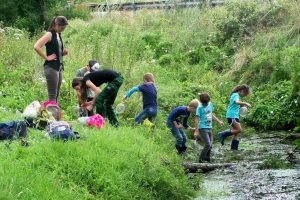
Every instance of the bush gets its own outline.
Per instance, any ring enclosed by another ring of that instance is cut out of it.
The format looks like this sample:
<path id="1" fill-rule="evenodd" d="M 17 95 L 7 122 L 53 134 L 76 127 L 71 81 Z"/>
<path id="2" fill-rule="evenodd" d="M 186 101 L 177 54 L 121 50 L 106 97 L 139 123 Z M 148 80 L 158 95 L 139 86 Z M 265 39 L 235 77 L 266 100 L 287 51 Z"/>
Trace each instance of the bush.
<path id="1" fill-rule="evenodd" d="M 163 55 L 159 58 L 158 63 L 162 66 L 168 66 L 172 64 L 174 60 L 173 56 L 170 54 L 167 54 Z"/>
<path id="2" fill-rule="evenodd" d="M 246 122 L 250 125 L 258 129 L 267 130 L 276 130 L 280 129 L 285 130 L 290 130 L 295 127 L 296 123 L 296 117 L 297 113 L 295 109 L 293 109 L 291 97 L 292 85 L 290 81 L 281 81 L 277 83 L 272 85 L 269 84 L 262 86 L 264 88 L 256 88 L 258 91 L 254 91 L 254 95 L 251 101 L 253 102 L 254 106 L 251 111 L 249 116 L 246 118 Z"/>
<path id="3" fill-rule="evenodd" d="M 89 8 L 86 5 L 82 4 L 76 4 L 78 5 L 69 6 L 65 6 L 59 5 L 53 9 L 49 12 L 49 16 L 61 16 L 59 15 L 65 16 L 68 20 L 72 19 L 79 18 L 83 20 L 87 20 L 91 19 L 91 16 Z"/>

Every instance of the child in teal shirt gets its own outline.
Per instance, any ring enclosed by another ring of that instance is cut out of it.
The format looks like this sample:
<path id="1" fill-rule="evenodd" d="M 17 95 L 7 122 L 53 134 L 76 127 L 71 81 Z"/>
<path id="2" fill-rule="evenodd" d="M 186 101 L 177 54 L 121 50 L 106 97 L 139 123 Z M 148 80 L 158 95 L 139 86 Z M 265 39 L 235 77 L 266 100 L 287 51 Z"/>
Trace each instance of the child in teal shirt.
<path id="1" fill-rule="evenodd" d="M 201 104 L 198 107 L 196 112 L 195 127 L 199 127 L 195 129 L 194 135 L 195 139 L 198 139 L 199 135 L 199 131 L 200 132 L 200 136 L 203 140 L 205 144 L 205 146 L 200 155 L 199 162 L 207 161 L 210 162 L 210 154 L 212 146 L 213 141 L 212 132 L 212 120 L 214 120 L 218 122 L 222 127 L 224 123 L 220 120 L 213 114 L 214 108 L 213 104 L 210 102 L 210 98 L 209 94 L 205 93 L 201 93 L 203 94 L 200 94 L 200 100 Z"/>
<path id="2" fill-rule="evenodd" d="M 234 88 L 231 94 L 230 98 L 229 107 L 228 105 L 226 116 L 228 123 L 231 127 L 231 128 L 219 133 L 219 134 L 221 145 L 224 145 L 224 141 L 226 137 L 228 137 L 232 135 L 234 135 L 231 145 L 231 149 L 234 150 L 238 150 L 239 140 L 238 138 L 242 130 L 239 120 L 239 112 L 240 106 L 244 106 L 251 107 L 251 105 L 250 104 L 246 102 L 242 102 L 239 98 L 247 96 L 250 94 L 250 90 L 249 86 L 242 84 L 244 85 L 239 85 Z"/>

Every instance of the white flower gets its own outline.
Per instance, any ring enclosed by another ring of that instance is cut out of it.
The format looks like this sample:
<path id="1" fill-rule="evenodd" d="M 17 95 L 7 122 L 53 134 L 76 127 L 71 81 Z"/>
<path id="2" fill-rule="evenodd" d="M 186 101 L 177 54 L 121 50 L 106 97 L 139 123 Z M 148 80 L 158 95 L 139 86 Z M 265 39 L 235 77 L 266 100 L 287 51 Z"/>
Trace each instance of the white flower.
<path id="1" fill-rule="evenodd" d="M 67 81 L 63 80 L 62 79 L 62 83 L 65 83 Z"/>
<path id="2" fill-rule="evenodd" d="M 275 112 L 271 111 L 269 112 L 272 114 Z"/>

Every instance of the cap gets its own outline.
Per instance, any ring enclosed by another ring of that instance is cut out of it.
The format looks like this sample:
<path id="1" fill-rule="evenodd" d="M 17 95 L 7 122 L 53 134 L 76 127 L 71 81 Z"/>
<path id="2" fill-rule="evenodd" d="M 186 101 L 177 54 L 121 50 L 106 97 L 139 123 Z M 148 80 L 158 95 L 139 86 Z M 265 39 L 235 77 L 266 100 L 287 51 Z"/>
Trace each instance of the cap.
<path id="1" fill-rule="evenodd" d="M 101 68 L 100 67 L 99 63 L 95 63 L 92 67 L 91 65 L 91 70 L 93 71 L 97 71 Z"/>

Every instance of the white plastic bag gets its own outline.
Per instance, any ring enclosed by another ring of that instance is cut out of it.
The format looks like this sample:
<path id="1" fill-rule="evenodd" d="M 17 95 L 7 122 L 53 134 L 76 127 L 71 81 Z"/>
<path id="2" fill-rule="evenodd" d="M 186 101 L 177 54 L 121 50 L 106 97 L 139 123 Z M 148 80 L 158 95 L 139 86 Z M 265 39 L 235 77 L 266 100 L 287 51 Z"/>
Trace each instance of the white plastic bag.
<path id="1" fill-rule="evenodd" d="M 117 114 L 121 114 L 125 111 L 125 107 L 126 108 L 124 103 L 122 103 L 124 102 L 120 103 L 117 105 L 115 110 Z"/>
<path id="2" fill-rule="evenodd" d="M 22 117 L 29 117 L 36 118 L 40 107 L 41 107 L 41 105 L 39 101 L 34 101 L 26 107 L 22 115 L 24 116 Z"/>

